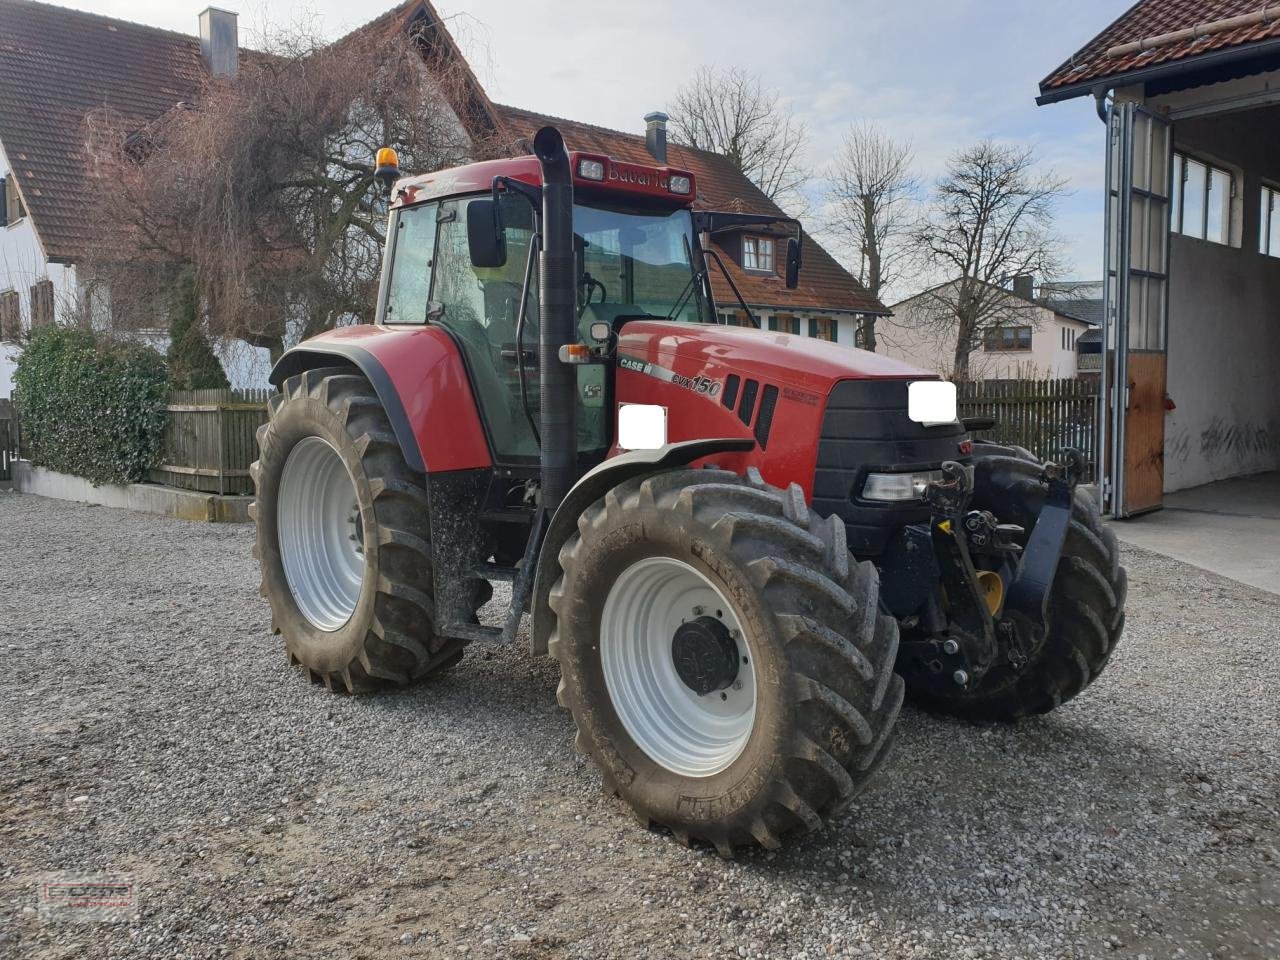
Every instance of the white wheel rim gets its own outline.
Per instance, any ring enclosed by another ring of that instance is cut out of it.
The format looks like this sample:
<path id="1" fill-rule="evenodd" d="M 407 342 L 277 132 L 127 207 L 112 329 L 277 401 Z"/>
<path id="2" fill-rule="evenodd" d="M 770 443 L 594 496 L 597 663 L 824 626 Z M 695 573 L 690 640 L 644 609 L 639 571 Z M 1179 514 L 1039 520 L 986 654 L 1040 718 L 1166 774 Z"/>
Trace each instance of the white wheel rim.
<path id="1" fill-rule="evenodd" d="M 360 514 L 354 481 L 336 449 L 323 438 L 312 436 L 299 441 L 287 456 L 280 483 L 277 511 L 277 528 L 282 565 L 291 592 L 302 615 L 321 631 L 335 631 L 350 620 L 360 596 L 365 571 Z"/>
<path id="2" fill-rule="evenodd" d="M 644 558 L 623 571 L 611 587 L 603 608 L 600 633 L 600 653 L 604 678 L 613 706 L 627 732 L 645 754 L 671 772 L 690 777 L 709 777 L 729 767 L 745 749 L 756 719 L 756 691 L 754 659 L 737 614 L 720 591 L 702 573 L 682 561 L 663 557 Z M 672 654 L 673 636 L 682 623 L 702 616 L 716 616 L 728 629 L 737 646 L 739 663 L 736 681 L 729 688 L 700 696 L 678 676 Z"/>

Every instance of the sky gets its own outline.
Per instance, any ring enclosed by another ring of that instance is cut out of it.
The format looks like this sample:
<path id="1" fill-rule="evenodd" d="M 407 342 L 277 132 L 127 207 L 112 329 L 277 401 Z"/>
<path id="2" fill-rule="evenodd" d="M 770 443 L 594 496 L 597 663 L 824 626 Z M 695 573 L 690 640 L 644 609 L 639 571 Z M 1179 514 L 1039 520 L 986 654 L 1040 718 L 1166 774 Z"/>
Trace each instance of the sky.
<path id="1" fill-rule="evenodd" d="M 438 0 L 436 4 L 492 99 L 531 110 L 641 133 L 644 113 L 667 106 L 677 88 L 703 66 L 747 69 L 779 92 L 810 130 L 807 166 L 819 172 L 831 159 L 850 124 L 868 118 L 913 146 L 920 175 L 927 184 L 938 177 L 950 153 L 983 138 L 1035 146 L 1041 164 L 1066 178 L 1072 192 L 1059 206 L 1058 227 L 1065 240 L 1070 277 L 1097 280 L 1101 275 L 1104 129 L 1090 97 L 1040 108 L 1034 103 L 1039 81 L 1126 9 L 1131 0 L 912 0 L 901 3 L 823 0 L 781 5 L 774 0 L 658 0 L 583 3 L 559 0 Z M 302 23 L 328 37 L 338 36 L 389 9 L 394 0 L 217 0 L 216 5 L 240 14 L 241 42 L 252 47 L 267 27 Z M 207 0 L 52 0 L 63 5 L 192 34 Z"/>

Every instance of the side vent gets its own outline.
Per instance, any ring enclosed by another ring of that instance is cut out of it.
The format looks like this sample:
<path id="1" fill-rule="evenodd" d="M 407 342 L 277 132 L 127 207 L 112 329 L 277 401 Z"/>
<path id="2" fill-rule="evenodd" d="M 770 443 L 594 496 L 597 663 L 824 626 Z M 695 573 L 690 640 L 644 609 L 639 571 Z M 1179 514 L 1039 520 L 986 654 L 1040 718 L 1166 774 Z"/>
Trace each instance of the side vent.
<path id="1" fill-rule="evenodd" d="M 722 402 L 723 406 L 729 409 L 734 409 L 738 396 L 741 380 L 739 376 L 735 374 L 730 374 L 726 379 L 724 391 L 722 397 Z"/>
<path id="2" fill-rule="evenodd" d="M 762 396 L 759 415 L 755 424 L 754 434 L 761 449 L 766 450 L 779 391 L 775 385 L 766 385 Z"/>
<path id="3" fill-rule="evenodd" d="M 742 392 L 742 398 L 738 413 L 739 418 L 743 424 L 749 425 L 752 421 L 759 384 L 756 380 L 749 379 L 745 382 Z"/>

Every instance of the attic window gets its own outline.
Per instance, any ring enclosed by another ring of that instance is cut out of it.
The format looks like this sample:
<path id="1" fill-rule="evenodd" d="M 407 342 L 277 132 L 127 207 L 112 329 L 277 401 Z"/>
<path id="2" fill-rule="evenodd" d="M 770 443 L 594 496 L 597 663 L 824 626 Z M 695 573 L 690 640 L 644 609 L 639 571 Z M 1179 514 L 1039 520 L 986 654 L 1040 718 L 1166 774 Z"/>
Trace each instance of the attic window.
<path id="1" fill-rule="evenodd" d="M 14 176 L 10 174 L 0 179 L 0 185 L 3 189 L 3 208 L 1 225 L 13 224 L 26 217 L 26 211 L 19 196 Z"/>
<path id="2" fill-rule="evenodd" d="M 774 242 L 772 238 L 759 236 L 745 236 L 743 240 L 743 268 L 749 270 L 770 273 L 774 273 Z"/>

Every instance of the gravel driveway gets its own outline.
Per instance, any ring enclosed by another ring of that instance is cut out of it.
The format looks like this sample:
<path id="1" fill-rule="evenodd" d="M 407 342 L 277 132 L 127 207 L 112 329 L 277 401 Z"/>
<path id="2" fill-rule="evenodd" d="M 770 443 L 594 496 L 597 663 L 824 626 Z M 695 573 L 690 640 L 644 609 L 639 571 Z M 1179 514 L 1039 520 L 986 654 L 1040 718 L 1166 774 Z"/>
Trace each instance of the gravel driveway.
<path id="1" fill-rule="evenodd" d="M 1276 960 L 1280 947 L 1280 599 L 1136 549 L 1126 552 L 1131 578 L 1129 629 L 1108 673 L 1084 695 L 1050 717 L 1011 728 L 977 728 L 905 711 L 895 754 L 855 808 L 826 831 L 775 854 L 751 853 L 732 863 L 638 828 L 618 802 L 603 798 L 595 769 L 571 750 L 571 720 L 555 706 L 556 667 L 517 648 L 474 647 L 450 675 L 414 689 L 359 699 L 329 694 L 288 668 L 259 595 L 249 526 L 205 526 L 0 492 L 0 597 L 7 671 L 0 703 L 0 957 L 835 957 L 913 958 L 1218 957 Z M 141 908 L 131 921 L 108 925 L 45 920 L 34 911 L 41 876 L 106 871 L 137 878 Z"/>

